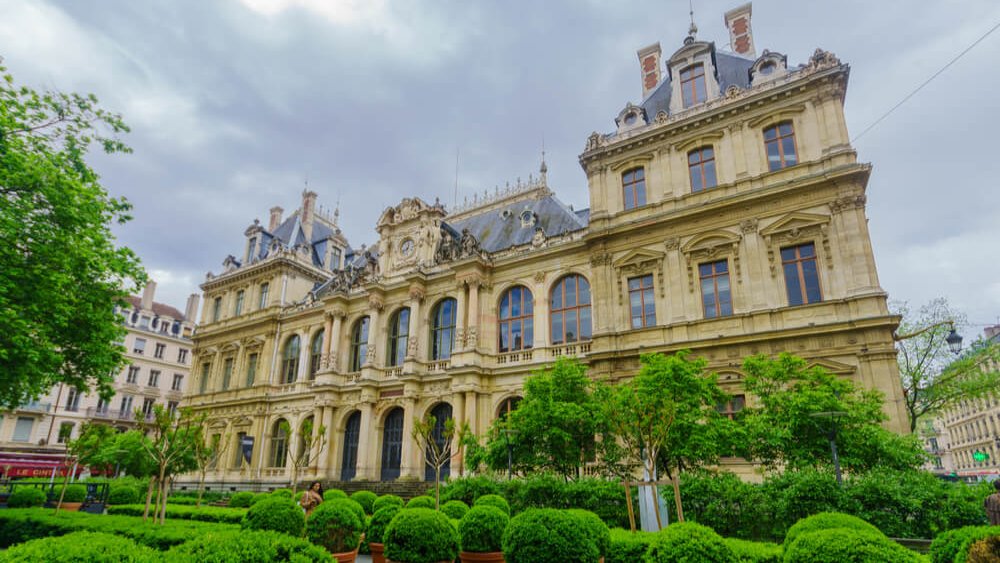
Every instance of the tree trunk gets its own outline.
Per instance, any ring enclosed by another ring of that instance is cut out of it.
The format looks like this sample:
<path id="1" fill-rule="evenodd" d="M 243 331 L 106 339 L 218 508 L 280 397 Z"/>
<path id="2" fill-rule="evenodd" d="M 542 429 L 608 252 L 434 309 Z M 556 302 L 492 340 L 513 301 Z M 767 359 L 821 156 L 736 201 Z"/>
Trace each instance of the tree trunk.
<path id="1" fill-rule="evenodd" d="M 166 499 L 165 495 L 166 461 L 160 464 L 159 472 L 159 476 L 157 480 L 158 490 L 158 497 L 154 512 L 154 523 L 158 521 L 160 513 L 165 510 Z"/>
<path id="2" fill-rule="evenodd" d="M 165 478 L 161 480 L 160 487 L 161 491 L 160 498 L 160 503 L 159 524 L 162 525 L 165 523 L 165 516 L 167 505 L 167 499 L 168 479 Z"/>
<path id="3" fill-rule="evenodd" d="M 64 477 L 63 485 L 55 508 L 54 513 L 58 513 L 58 512 L 62 505 L 65 492 L 67 486 L 69 481 L 70 475 L 69 476 L 68 456 L 66 461 L 67 469 L 66 474 Z"/>
<path id="4" fill-rule="evenodd" d="M 147 493 L 143 515 L 143 522 L 147 521 L 148 516 L 154 488 L 154 484 L 156 483 L 156 478 L 151 475 L 149 484 L 147 489 Z"/>
<path id="5" fill-rule="evenodd" d="M 202 501 L 204 489 L 204 485 L 207 471 L 203 468 L 200 472 L 200 477 L 199 481 L 198 494 L 196 504 L 196 508 L 200 508 Z"/>
<path id="6" fill-rule="evenodd" d="M 684 516 L 683 514 L 681 497 L 679 485 L 679 469 L 672 477 L 672 483 L 674 491 L 675 502 L 676 506 L 678 522 L 684 522 Z"/>
<path id="7" fill-rule="evenodd" d="M 436 506 L 436 510 L 440 510 L 440 476 L 441 468 L 443 464 L 435 465 L 435 484 Z"/>

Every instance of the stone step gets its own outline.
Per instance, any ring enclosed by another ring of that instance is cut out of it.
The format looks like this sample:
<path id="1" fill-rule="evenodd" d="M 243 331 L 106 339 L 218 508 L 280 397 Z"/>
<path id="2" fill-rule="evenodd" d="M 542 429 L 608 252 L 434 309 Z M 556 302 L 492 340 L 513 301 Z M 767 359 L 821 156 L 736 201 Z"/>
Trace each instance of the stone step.
<path id="1" fill-rule="evenodd" d="M 375 481 L 352 481 L 348 482 L 336 481 L 322 481 L 324 489 L 339 489 L 350 495 L 358 491 L 369 491 L 379 495 L 392 494 L 399 496 L 406 500 L 426 493 L 433 488 L 433 483 L 421 481 L 391 481 L 387 482 Z"/>

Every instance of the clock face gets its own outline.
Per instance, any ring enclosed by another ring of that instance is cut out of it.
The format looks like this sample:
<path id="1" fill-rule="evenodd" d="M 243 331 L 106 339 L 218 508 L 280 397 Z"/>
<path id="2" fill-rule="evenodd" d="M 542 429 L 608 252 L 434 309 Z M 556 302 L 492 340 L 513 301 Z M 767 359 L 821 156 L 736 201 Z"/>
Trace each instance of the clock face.
<path id="1" fill-rule="evenodd" d="M 400 249 L 402 256 L 408 257 L 413 254 L 414 247 L 414 243 L 412 239 L 406 239 L 401 245 Z"/>

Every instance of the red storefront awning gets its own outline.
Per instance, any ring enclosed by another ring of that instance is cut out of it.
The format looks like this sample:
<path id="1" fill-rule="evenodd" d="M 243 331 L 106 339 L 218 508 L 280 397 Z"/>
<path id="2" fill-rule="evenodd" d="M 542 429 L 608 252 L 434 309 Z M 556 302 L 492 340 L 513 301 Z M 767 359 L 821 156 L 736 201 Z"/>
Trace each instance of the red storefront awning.
<path id="1" fill-rule="evenodd" d="M 7 477 L 48 477 L 52 475 L 54 469 L 57 476 L 65 476 L 72 468 L 72 464 L 66 465 L 64 456 L 37 454 L 27 454 L 4 452 L 0 452 L 0 476 Z M 78 476 L 82 468 L 78 468 L 76 472 Z"/>

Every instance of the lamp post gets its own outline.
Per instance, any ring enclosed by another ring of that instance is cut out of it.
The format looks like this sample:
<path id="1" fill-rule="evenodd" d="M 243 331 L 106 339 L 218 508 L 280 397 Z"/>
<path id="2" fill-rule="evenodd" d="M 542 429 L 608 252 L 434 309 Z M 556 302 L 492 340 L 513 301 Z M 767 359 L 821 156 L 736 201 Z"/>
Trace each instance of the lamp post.
<path id="1" fill-rule="evenodd" d="M 828 431 L 828 435 L 835 472 L 836 479 L 838 486 L 842 486 L 842 477 L 838 452 L 836 444 L 837 426 L 837 419 L 848 415 L 846 411 L 825 411 L 810 414 L 809 416 L 817 418 L 828 418 L 831 420 L 830 427 Z"/>
<path id="2" fill-rule="evenodd" d="M 516 435 L 518 431 L 511 428 L 510 429 L 509 425 L 505 428 L 500 431 L 504 434 L 507 449 L 508 457 L 508 480 L 512 480 L 512 444 L 510 439 L 512 435 Z"/>
<path id="3" fill-rule="evenodd" d="M 950 350 L 953 354 L 957 354 L 961 352 L 963 339 L 956 331 L 953 320 L 945 320 L 933 324 L 911 333 L 901 335 L 893 334 L 893 340 L 897 342 L 918 336 L 933 329 L 947 324 L 950 328 L 949 334 L 944 338 Z"/>

